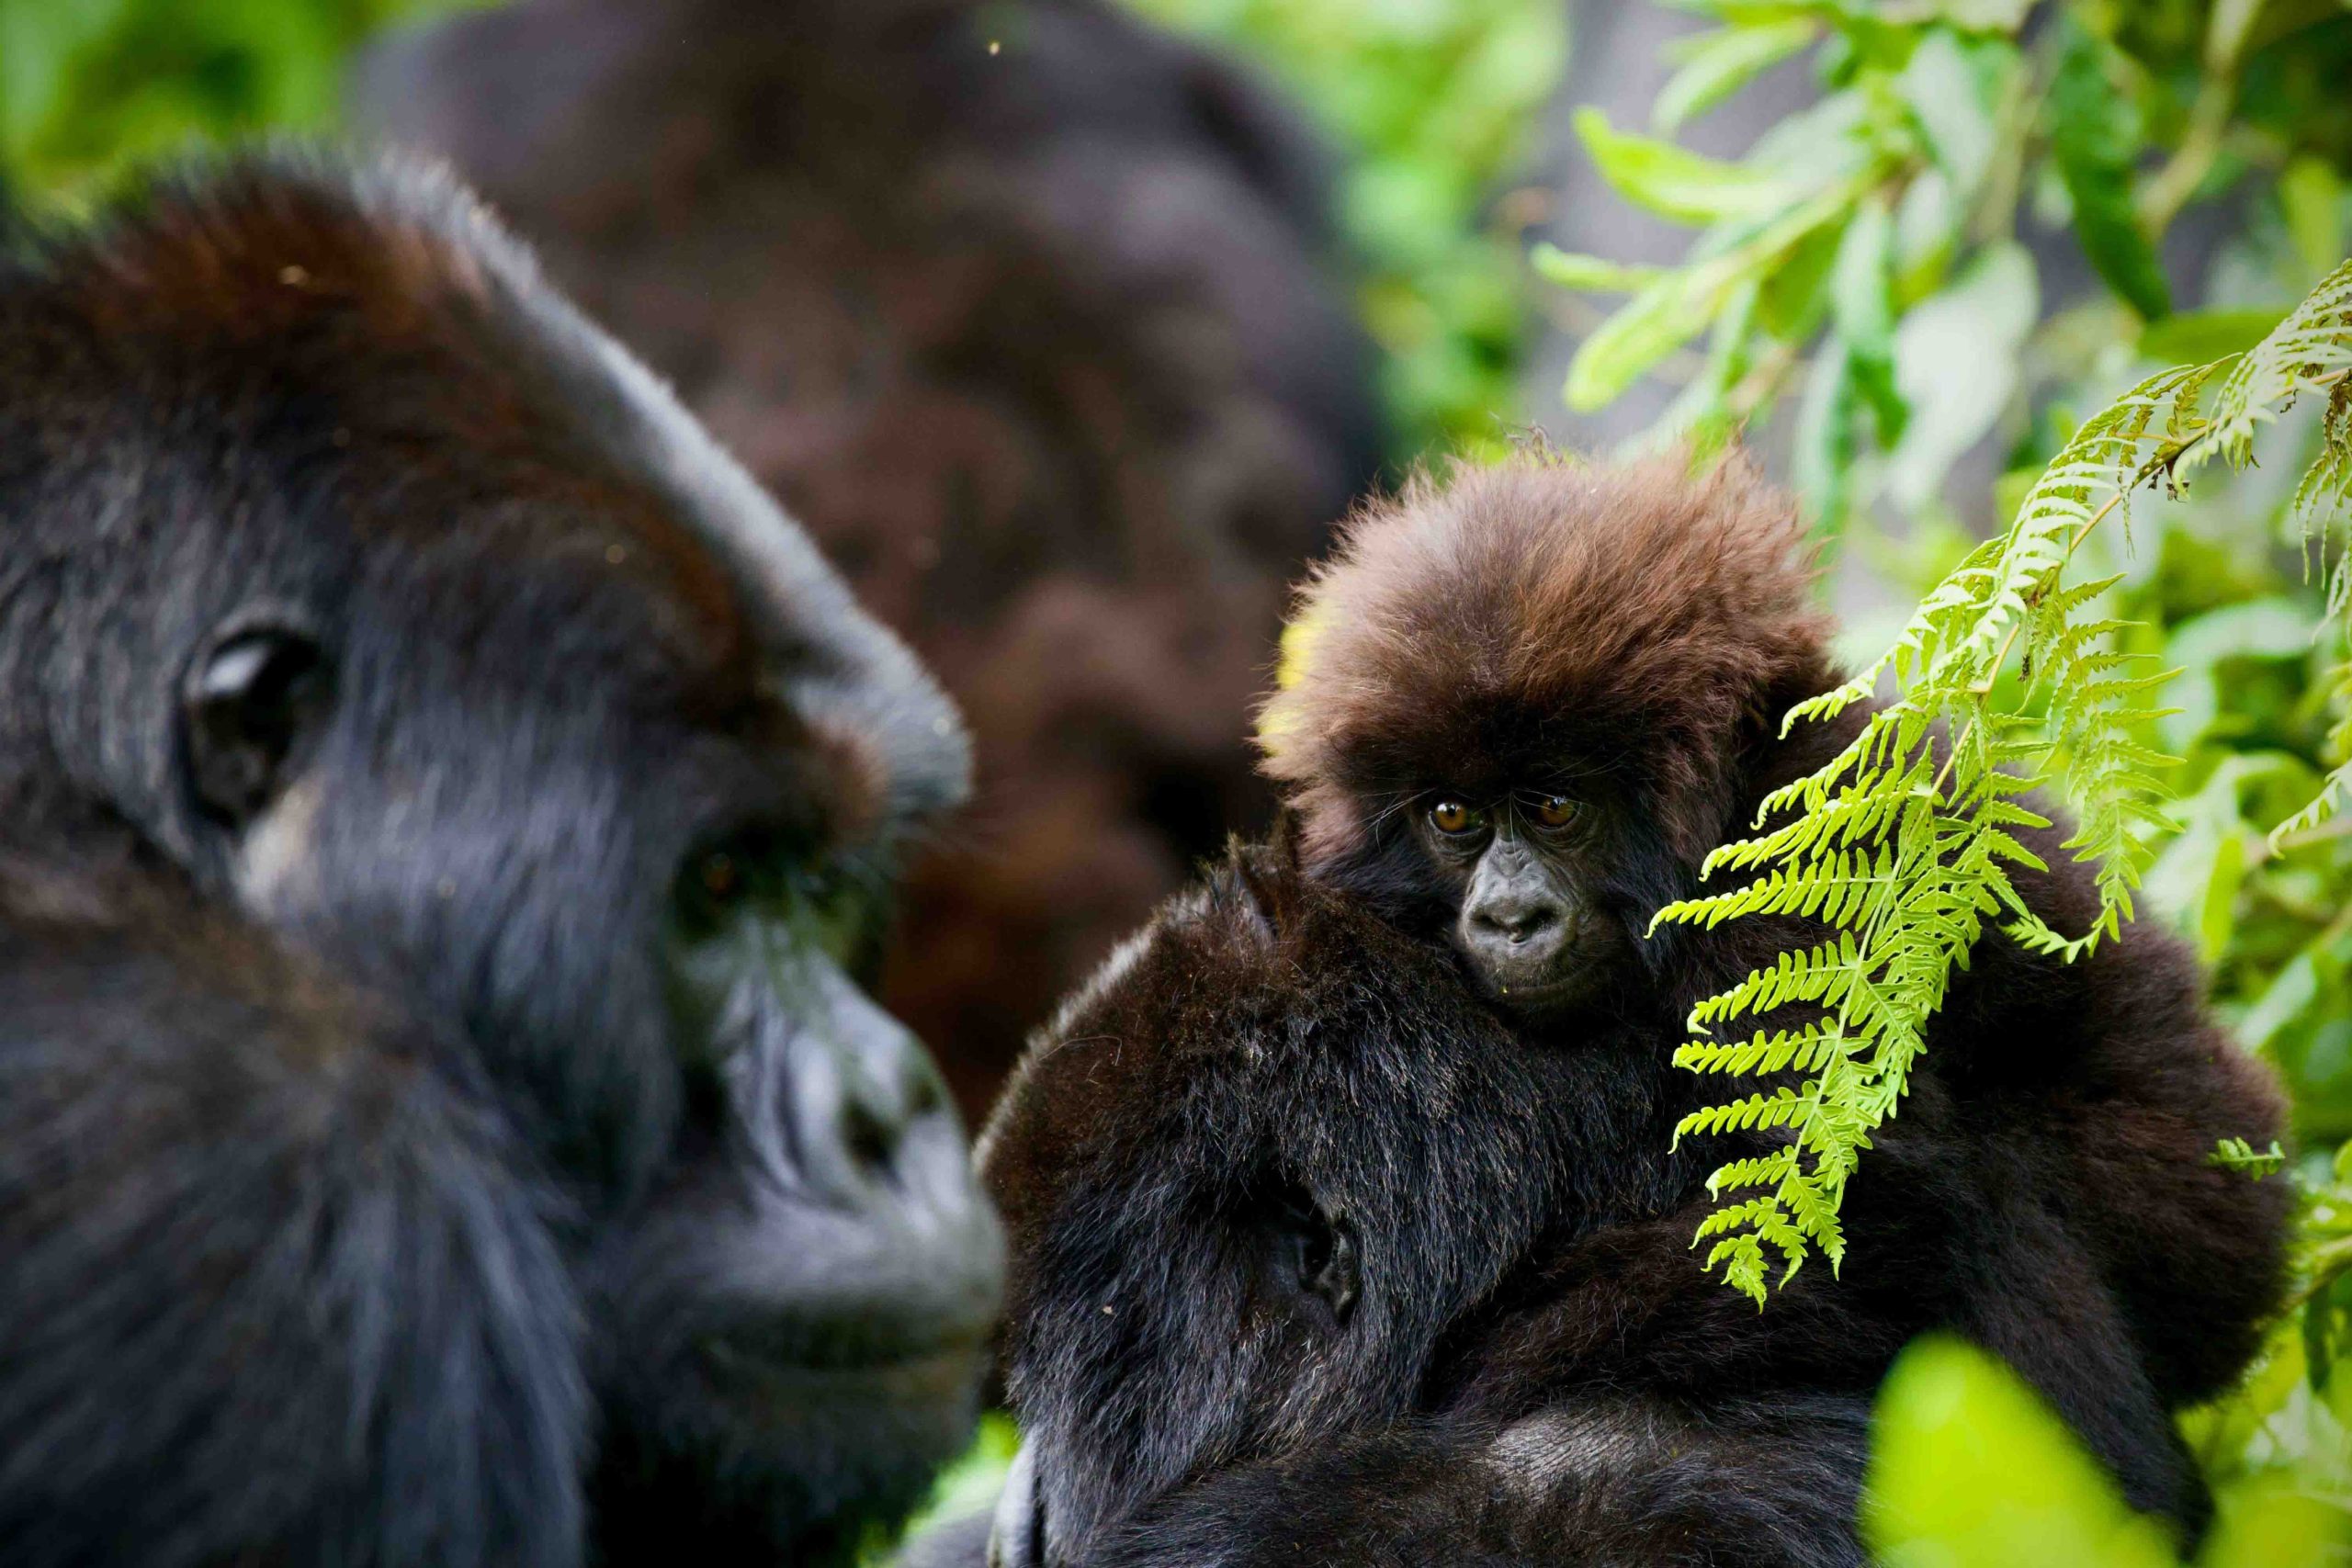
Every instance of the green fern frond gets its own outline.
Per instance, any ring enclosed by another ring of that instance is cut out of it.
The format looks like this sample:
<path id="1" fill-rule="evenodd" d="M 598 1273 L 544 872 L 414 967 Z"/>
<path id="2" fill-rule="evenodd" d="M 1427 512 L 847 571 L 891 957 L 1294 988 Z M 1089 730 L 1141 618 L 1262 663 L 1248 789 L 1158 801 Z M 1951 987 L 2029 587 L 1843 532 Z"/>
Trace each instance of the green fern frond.
<path id="1" fill-rule="evenodd" d="M 2295 491 L 2312 565 L 2337 614 L 2352 619 L 2352 541 L 2339 516 L 2352 498 L 2352 268 L 2347 262 L 2255 348 L 2231 358 L 2158 372 L 2085 423 L 2028 492 L 2006 535 L 1975 549 L 1928 594 L 1883 653 L 1844 684 L 1793 705 L 1781 728 L 1834 719 L 1894 687 L 1834 759 L 1764 799 L 1748 835 L 1714 850 L 1702 874 L 1734 885 L 1667 906 L 1653 923 L 1718 924 L 1761 915 L 1810 920 L 1824 935 L 1694 1006 L 1676 1063 L 1692 1072 L 1781 1080 L 1683 1117 L 1675 1136 L 1762 1135 L 1771 1148 L 1730 1158 L 1710 1182 L 1723 1202 L 1699 1228 L 1708 1268 L 1762 1303 L 1776 1263 L 1783 1281 L 1815 1250 L 1836 1266 L 1845 1245 L 1838 1218 L 1845 1186 L 1876 1129 L 1894 1112 L 1951 983 L 1990 920 L 2028 949 L 2074 960 L 2115 936 L 2130 917 L 2153 835 L 2168 830 L 2166 771 L 2176 761 L 2148 744 L 2170 673 L 2117 645 L 2131 626 L 2101 613 L 2112 579 L 2069 582 L 2064 575 L 2083 540 L 2111 515 L 2127 526 L 2132 496 L 2157 484 L 2177 492 L 2208 462 L 2248 463 L 2257 432 L 2303 393 L 2325 391 L 2321 454 Z M 2047 867 L 2019 834 L 2051 825 L 2019 796 L 2055 784 L 2075 807 L 2068 852 L 2096 864 L 2099 908 L 2085 931 L 2060 931 L 2034 914 L 2010 878 Z M 2308 830 L 2352 796 L 2352 760 L 2280 833 Z M 1744 1039 L 1722 1043 L 1710 1031 L 1745 1017 L 1758 1021 Z M 2352 711 L 2338 740 L 2352 754 Z"/>
<path id="2" fill-rule="evenodd" d="M 2257 1179 L 2274 1173 L 2286 1166 L 2287 1156 L 2280 1143 L 2274 1138 L 2266 1150 L 2256 1150 L 2243 1136 L 2221 1139 L 2215 1149 L 2207 1156 L 2205 1163 L 2214 1168 L 2231 1170 Z"/>

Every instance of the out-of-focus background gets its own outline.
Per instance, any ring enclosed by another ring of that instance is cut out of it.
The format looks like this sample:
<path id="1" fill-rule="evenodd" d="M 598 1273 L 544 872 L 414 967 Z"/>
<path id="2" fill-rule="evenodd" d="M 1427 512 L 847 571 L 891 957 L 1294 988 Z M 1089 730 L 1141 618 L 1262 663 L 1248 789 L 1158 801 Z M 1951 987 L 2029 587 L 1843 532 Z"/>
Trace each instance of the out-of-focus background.
<path id="1" fill-rule="evenodd" d="M 396 140 L 449 158 L 541 250 L 554 276 L 674 382 L 956 691 L 979 739 L 981 790 L 968 820 L 917 865 L 888 996 L 938 1051 L 975 1120 L 1030 1026 L 1225 835 L 1264 820 L 1245 740 L 1290 583 L 1355 496 L 1422 461 L 1488 455 L 1537 431 L 1578 448 L 1745 437 L 1829 540 L 1833 591 L 1858 653 L 1874 651 L 1923 591 L 2001 521 L 2079 421 L 2151 369 L 2245 348 L 2352 250 L 2352 6 L 2339 0 L 0 0 L 0 190 L 31 224 L 85 209 L 191 144 L 277 130 Z M 2352 1379 L 2335 1365 L 2352 1304 L 2352 1201 L 2336 1161 L 2352 1133 L 2352 835 L 2267 836 L 2343 760 L 2341 615 L 2307 571 L 2287 493 L 2317 443 L 2315 401 L 2264 434 L 2263 461 L 2097 538 L 2132 645 L 2180 670 L 2148 741 L 2184 759 L 2143 908 L 2199 945 L 2239 1045 L 2276 1062 L 2295 1090 L 2306 1240 L 2301 1295 L 2244 1393 L 2191 1423 L 2225 1503 L 2212 1564 L 2343 1562 L 2352 1493 Z M 1919 1563 L 2160 1563 L 2030 1404 L 1986 1370 L 1949 1362 L 1892 1392 L 1879 1492 L 1901 1499 Z M 1001 1429 L 951 1489 L 1002 1462 Z"/>

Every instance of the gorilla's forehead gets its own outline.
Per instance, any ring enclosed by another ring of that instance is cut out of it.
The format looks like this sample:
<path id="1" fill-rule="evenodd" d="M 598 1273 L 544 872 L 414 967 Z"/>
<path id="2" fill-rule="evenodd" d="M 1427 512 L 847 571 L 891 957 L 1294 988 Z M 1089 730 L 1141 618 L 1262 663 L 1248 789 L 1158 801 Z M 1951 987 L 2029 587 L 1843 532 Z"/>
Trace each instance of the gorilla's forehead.
<path id="1" fill-rule="evenodd" d="M 635 617 L 707 680 L 786 696 L 806 719 L 860 737 L 886 778 L 893 815 L 927 813 L 961 797 L 968 771 L 965 737 L 952 707 L 899 642 L 862 612 L 808 538 L 644 367 L 542 280 L 533 257 L 438 168 L 397 160 L 356 164 L 277 151 L 168 180 L 99 231 L 59 241 L 0 292 L 0 303 L 39 295 L 122 359 L 94 373 L 108 400 L 137 395 L 158 411 L 155 434 L 235 420 L 259 464 L 207 477 L 232 489 L 225 506 L 279 520 L 283 533 L 339 531 L 416 570 L 424 559 L 449 561 L 485 619 L 494 581 L 527 611 L 535 581 L 610 566 Z"/>

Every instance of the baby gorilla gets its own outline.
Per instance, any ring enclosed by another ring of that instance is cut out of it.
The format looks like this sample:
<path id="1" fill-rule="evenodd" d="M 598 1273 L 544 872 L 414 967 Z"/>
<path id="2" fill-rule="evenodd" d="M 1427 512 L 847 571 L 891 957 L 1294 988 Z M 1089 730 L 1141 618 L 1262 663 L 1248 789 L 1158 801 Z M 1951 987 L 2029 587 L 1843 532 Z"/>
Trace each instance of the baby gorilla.
<path id="1" fill-rule="evenodd" d="M 1868 1402 L 1895 1351 L 1922 1331 L 1951 1330 L 2006 1356 L 2075 1426 L 2137 1503 L 2196 1530 L 2209 1505 L 2168 1412 L 2222 1389 L 2245 1363 L 2279 1287 L 2285 1189 L 2207 1166 L 2216 1139 L 2278 1130 L 2277 1092 L 2205 1020 L 2193 964 L 2159 931 L 2139 926 L 2072 967 L 1988 935 L 1936 1023 L 1900 1119 L 1884 1128 L 1847 1199 L 1843 1270 L 1804 1269 L 1760 1312 L 1702 1271 L 1690 1249 L 1713 1167 L 1780 1134 L 1673 1141 L 1676 1121 L 1720 1089 L 1670 1066 L 1689 1005 L 1806 933 L 1757 922 L 1645 938 L 1649 911 L 1697 886 L 1697 865 L 1772 786 L 1814 765 L 1849 728 L 1826 725 L 1777 739 L 1779 715 L 1835 679 L 1788 508 L 1736 467 L 1694 481 L 1665 466 L 1609 472 L 1530 458 L 1367 513 L 1308 592 L 1291 683 L 1267 714 L 1272 764 L 1299 811 L 1295 848 L 1244 853 L 1125 948 L 1034 1047 L 983 1143 L 984 1174 L 1009 1222 L 1014 1251 L 1008 1390 L 1029 1442 L 996 1521 L 996 1553 L 1007 1564 L 1406 1562 L 1852 1564 Z M 2051 829 L 2037 844 L 2055 868 L 2022 889 L 2045 918 L 2080 930 L 2095 899 Z"/>

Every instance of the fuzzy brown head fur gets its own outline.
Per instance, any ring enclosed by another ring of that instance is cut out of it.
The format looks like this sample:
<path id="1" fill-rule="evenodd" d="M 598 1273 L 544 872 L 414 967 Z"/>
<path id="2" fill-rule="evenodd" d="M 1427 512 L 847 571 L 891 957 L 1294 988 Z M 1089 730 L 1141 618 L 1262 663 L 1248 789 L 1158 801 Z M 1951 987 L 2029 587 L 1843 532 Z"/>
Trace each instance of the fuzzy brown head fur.
<path id="1" fill-rule="evenodd" d="M 1462 469 L 1449 483 L 1420 476 L 1396 499 L 1366 505 L 1301 594 L 1293 624 L 1303 630 L 1289 683 L 1266 703 L 1260 725 L 1267 773 L 1285 786 L 1302 816 L 1309 860 L 1324 863 L 1364 849 L 1385 805 L 1442 784 L 1476 793 L 1563 770 L 1609 774 L 1647 808 L 1678 856 L 1695 862 L 1724 837 L 1743 750 L 1771 732 L 1788 705 L 1834 683 L 1826 616 L 1812 601 L 1813 566 L 1792 503 L 1736 459 L 1693 478 L 1679 456 L 1614 468 L 1537 452 L 1492 468 Z"/>

